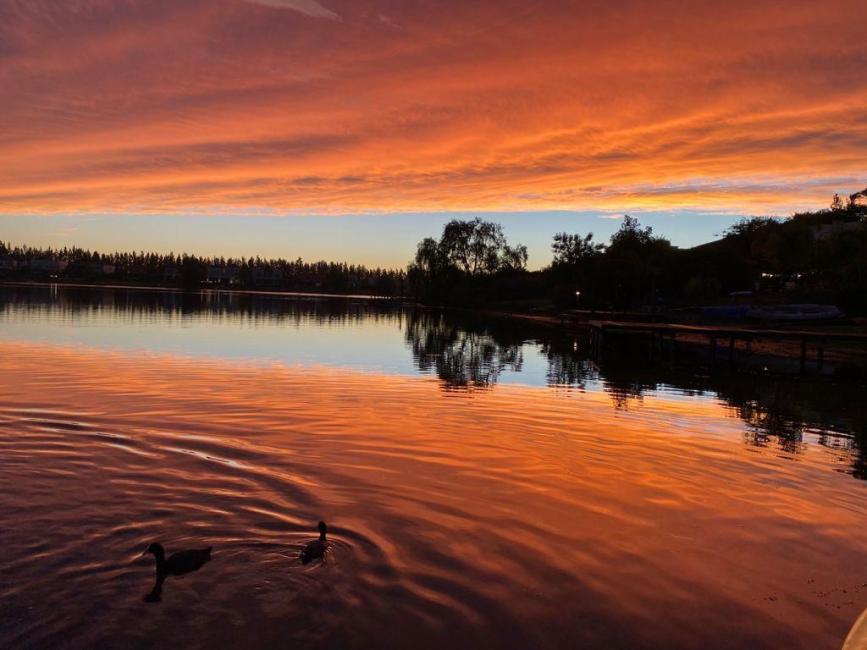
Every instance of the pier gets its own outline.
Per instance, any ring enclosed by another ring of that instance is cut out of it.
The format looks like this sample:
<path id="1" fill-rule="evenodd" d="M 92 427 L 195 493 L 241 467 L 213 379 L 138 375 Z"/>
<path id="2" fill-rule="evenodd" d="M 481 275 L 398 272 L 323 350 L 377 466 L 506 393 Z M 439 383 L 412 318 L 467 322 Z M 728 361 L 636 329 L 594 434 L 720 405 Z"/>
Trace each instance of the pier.
<path id="1" fill-rule="evenodd" d="M 737 367 L 739 353 L 749 356 L 755 341 L 795 342 L 799 345 L 798 366 L 800 375 L 806 374 L 812 356 L 816 372 L 823 374 L 825 367 L 827 349 L 837 344 L 849 341 L 863 346 L 867 352 L 867 333 L 747 328 L 732 326 L 704 326 L 666 323 L 593 320 L 587 323 L 589 335 L 589 353 L 592 358 L 598 359 L 603 355 L 606 341 L 618 335 L 640 336 L 649 339 L 648 351 L 651 358 L 666 357 L 673 362 L 677 354 L 679 340 L 689 339 L 689 343 L 704 342 L 709 346 L 711 366 L 725 361 L 733 369 Z M 738 342 L 743 342 L 743 349 L 738 351 Z M 789 359 L 791 355 L 782 355 Z"/>

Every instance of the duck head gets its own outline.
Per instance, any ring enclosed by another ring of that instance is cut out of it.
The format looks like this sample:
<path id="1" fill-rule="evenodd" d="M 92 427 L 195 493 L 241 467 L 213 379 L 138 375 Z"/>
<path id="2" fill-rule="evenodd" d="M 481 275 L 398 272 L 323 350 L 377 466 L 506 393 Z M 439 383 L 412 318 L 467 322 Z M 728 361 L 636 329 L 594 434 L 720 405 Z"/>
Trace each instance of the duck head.
<path id="1" fill-rule="evenodd" d="M 150 544 L 144 552 L 143 555 L 149 553 L 154 555 L 158 562 L 164 559 L 165 553 L 163 546 L 159 543 L 155 542 Z"/>

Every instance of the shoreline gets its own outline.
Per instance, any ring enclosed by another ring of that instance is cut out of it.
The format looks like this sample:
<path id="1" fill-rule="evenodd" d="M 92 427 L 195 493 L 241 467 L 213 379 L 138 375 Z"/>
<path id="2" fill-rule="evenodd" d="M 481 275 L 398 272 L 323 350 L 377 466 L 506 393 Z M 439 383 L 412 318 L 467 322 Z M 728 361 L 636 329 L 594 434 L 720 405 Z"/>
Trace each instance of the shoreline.
<path id="1" fill-rule="evenodd" d="M 42 287 L 49 288 L 55 286 L 62 287 L 92 289 L 102 289 L 135 290 L 155 292 L 196 294 L 202 292 L 279 297 L 320 298 L 328 298 L 379 301 L 412 302 L 405 297 L 380 296 L 369 294 L 346 294 L 317 292 L 283 291 L 245 289 L 236 289 L 201 287 L 196 289 L 155 285 L 118 284 L 110 284 L 75 282 L 8 281 L 0 281 L 0 287 Z"/>
<path id="2" fill-rule="evenodd" d="M 0 281 L 0 287 L 37 288 L 50 289 L 54 287 L 153 292 L 172 294 L 218 294 L 313 300 L 322 299 L 350 300 L 384 304 L 397 304 L 424 310 L 451 312 L 463 316 L 511 321 L 541 328 L 560 336 L 589 337 L 593 321 L 612 312 L 551 313 L 528 313 L 509 309 L 453 307 L 420 303 L 405 296 L 394 297 L 365 294 L 340 294 L 336 293 L 215 288 L 206 287 L 191 289 L 154 285 L 110 284 L 74 282 Z M 867 345 L 858 341 L 867 336 L 867 324 L 861 319 L 840 321 L 805 323 L 729 323 L 724 325 L 718 322 L 678 323 L 671 319 L 659 320 L 659 314 L 646 314 L 648 326 L 685 326 L 684 330 L 725 328 L 761 331 L 767 330 L 768 338 L 757 336 L 756 344 L 751 348 L 755 363 L 764 359 L 785 363 L 797 362 L 801 354 L 800 346 L 786 340 L 776 340 L 773 333 L 792 328 L 818 338 L 830 335 L 844 339 L 851 335 L 852 340 L 828 345 L 824 352 L 825 373 L 818 373 L 827 377 L 835 367 L 842 366 L 861 368 L 858 374 L 867 379 Z M 685 346 L 700 352 L 700 356 L 706 356 L 713 346 L 701 336 L 686 334 L 680 339 Z M 630 332 L 628 327 L 618 334 L 623 340 L 638 342 L 647 337 L 642 332 Z M 635 321 L 624 320 L 621 325 L 633 326 L 641 324 Z M 733 347 L 741 356 L 745 350 L 740 343 Z M 688 365 L 701 365 L 700 358 Z M 639 314 L 626 314 L 630 317 L 644 316 Z"/>

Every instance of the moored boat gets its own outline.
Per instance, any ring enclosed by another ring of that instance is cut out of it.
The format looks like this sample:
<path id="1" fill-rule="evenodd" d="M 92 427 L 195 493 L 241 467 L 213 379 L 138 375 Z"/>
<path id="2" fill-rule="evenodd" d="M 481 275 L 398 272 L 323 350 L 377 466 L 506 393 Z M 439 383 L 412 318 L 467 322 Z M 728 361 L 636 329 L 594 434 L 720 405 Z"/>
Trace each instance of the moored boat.
<path id="1" fill-rule="evenodd" d="M 809 304 L 788 304 L 753 308 L 746 313 L 747 318 L 765 321 L 808 321 L 831 320 L 843 318 L 845 314 L 837 307 L 833 305 Z"/>

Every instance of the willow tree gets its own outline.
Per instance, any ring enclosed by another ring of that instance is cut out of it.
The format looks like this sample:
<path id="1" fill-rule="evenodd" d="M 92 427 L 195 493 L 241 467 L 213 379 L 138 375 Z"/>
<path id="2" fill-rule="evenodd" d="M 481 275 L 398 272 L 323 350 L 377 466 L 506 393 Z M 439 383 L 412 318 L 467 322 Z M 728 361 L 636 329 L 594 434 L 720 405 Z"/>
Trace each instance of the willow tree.
<path id="1" fill-rule="evenodd" d="M 408 277 L 411 285 L 417 296 L 439 300 L 446 299 L 456 286 L 462 283 L 465 290 L 468 284 L 476 288 L 481 279 L 504 273 L 525 271 L 527 261 L 527 248 L 522 245 L 510 246 L 506 238 L 501 225 L 476 218 L 471 220 L 453 220 L 446 224 L 439 239 L 427 238 L 419 243 L 414 260 L 409 264 Z"/>

